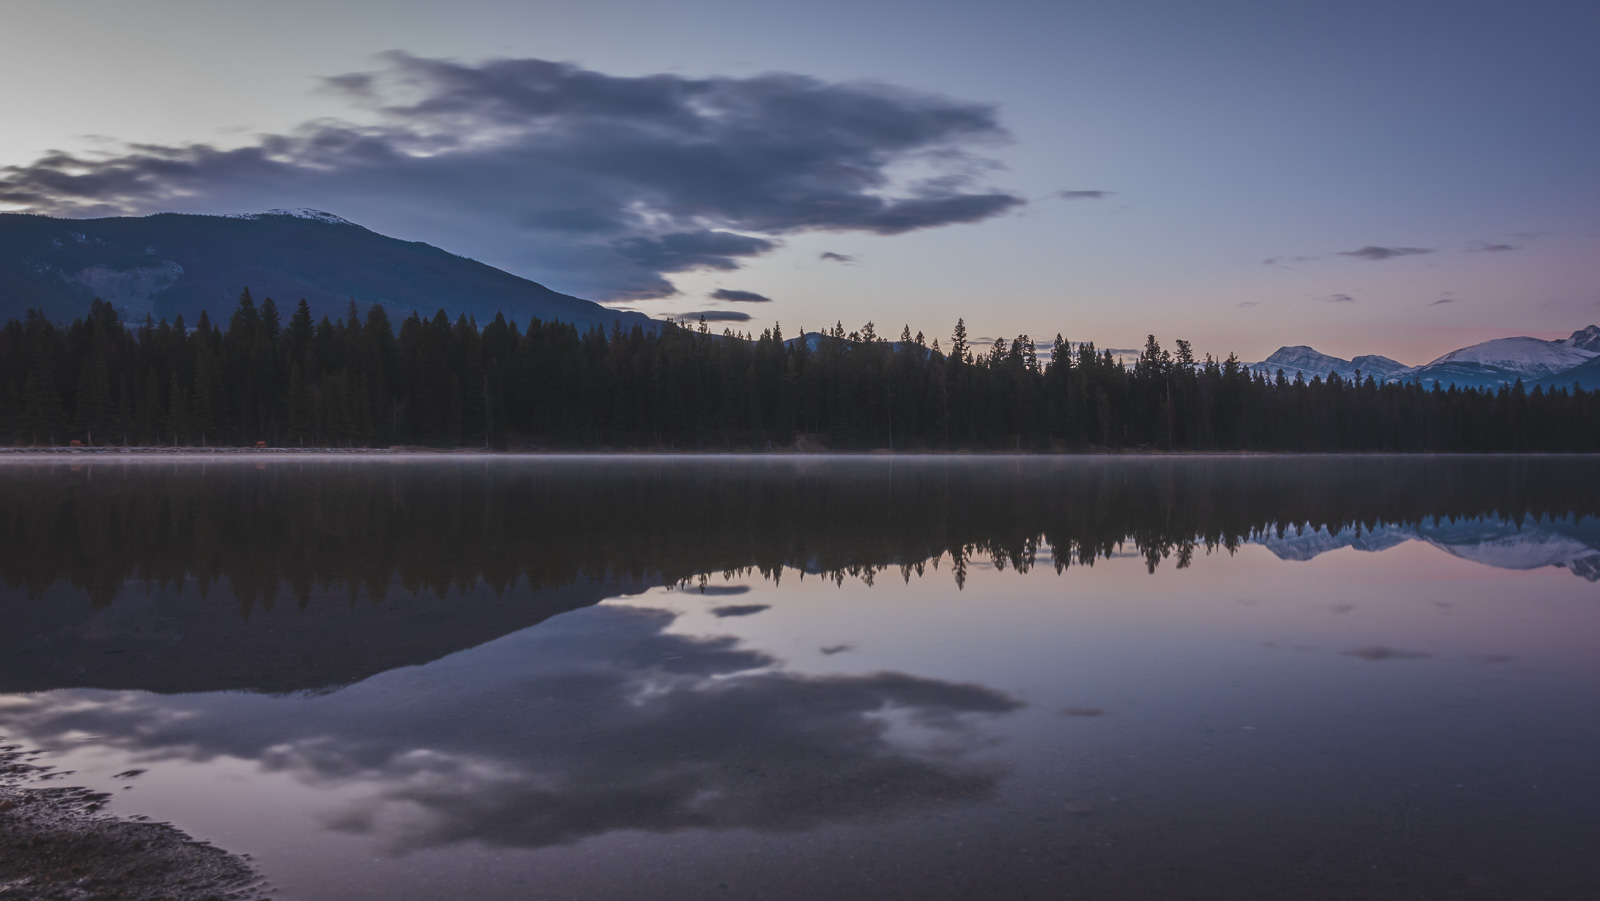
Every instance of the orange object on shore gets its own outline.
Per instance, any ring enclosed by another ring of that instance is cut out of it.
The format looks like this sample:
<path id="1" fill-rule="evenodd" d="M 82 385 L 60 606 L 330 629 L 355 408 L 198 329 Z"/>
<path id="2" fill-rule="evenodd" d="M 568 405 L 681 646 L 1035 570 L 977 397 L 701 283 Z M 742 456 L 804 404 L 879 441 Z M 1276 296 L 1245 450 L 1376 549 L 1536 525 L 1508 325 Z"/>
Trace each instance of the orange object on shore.
<path id="1" fill-rule="evenodd" d="M 265 448 L 268 444 L 264 441 L 258 441 L 254 444 L 258 448 Z"/>

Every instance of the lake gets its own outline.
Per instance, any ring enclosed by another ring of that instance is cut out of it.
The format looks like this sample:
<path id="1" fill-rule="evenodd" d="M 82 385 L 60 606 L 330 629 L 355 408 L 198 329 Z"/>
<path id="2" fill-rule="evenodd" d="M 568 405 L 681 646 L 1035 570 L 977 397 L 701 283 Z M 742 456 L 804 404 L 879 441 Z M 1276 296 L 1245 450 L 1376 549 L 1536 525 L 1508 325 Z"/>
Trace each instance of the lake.
<path id="1" fill-rule="evenodd" d="M 107 813 L 165 821 L 251 860 L 287 899 L 583 898 L 1595 898 L 1600 865 L 1600 460 L 1581 457 L 279 457 L 10 459 L 0 464 L 0 735 L 111 798 Z"/>

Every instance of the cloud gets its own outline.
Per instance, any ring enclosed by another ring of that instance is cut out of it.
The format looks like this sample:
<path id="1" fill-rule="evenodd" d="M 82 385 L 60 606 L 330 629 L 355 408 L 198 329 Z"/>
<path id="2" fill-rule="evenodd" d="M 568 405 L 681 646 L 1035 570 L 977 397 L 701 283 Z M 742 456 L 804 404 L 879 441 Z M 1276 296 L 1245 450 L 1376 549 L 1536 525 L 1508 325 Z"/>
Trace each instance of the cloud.
<path id="1" fill-rule="evenodd" d="M 1336 303 L 1351 303 L 1355 300 L 1351 295 L 1343 293 L 1337 293 L 1330 295 L 1317 297 L 1316 300 L 1321 302 Z"/>
<path id="2" fill-rule="evenodd" d="M 1434 252 L 1431 248 L 1397 247 L 1388 247 L 1369 245 L 1353 251 L 1341 251 L 1338 255 L 1353 257 L 1370 261 L 1382 261 L 1397 257 L 1426 254 Z"/>
<path id="3" fill-rule="evenodd" d="M 1254 308 L 1260 305 L 1258 302 L 1252 301 L 1241 301 L 1236 305 L 1240 308 Z"/>
<path id="4" fill-rule="evenodd" d="M 1317 255 L 1297 255 L 1299 256 L 1288 257 L 1282 256 L 1269 258 L 1262 261 L 1262 265 L 1278 265 L 1287 263 L 1315 261 L 1321 258 Z"/>
<path id="5" fill-rule="evenodd" d="M 708 322 L 747 322 L 753 318 L 750 314 L 740 311 L 718 310 L 708 310 L 677 313 L 672 315 L 681 323 L 692 323 L 702 319 Z"/>
<path id="6" fill-rule="evenodd" d="M 979 151 L 1009 139 L 994 107 L 872 82 L 831 82 L 783 72 L 746 77 L 618 76 L 540 59 L 497 59 L 473 64 L 394 53 L 379 70 L 326 78 L 324 92 L 351 104 L 350 120 L 319 120 L 230 149 L 206 144 L 136 145 L 78 155 L 55 151 L 27 164 L 0 168 L 0 204 L 60 216 L 135 215 L 164 210 L 207 213 L 303 206 L 332 210 L 378 230 L 459 250 L 566 290 L 608 300 L 670 296 L 677 292 L 666 275 L 697 269 L 730 270 L 779 246 L 783 236 L 812 231 L 894 234 L 992 218 L 1018 208 L 1024 199 L 977 182 L 996 166 Z"/>
<path id="7" fill-rule="evenodd" d="M 770 302 L 772 298 L 753 292 L 740 290 L 718 289 L 709 295 L 712 299 L 731 302 L 765 303 Z"/>
<path id="8" fill-rule="evenodd" d="M 1473 242 L 1468 248 L 1469 252 L 1488 252 L 1493 253 L 1515 251 L 1521 249 L 1519 246 L 1501 243 L 1477 242 Z"/>
<path id="9" fill-rule="evenodd" d="M 1454 298 L 1445 297 L 1434 301 L 1427 305 L 1433 306 L 1456 303 L 1458 301 Z"/>
<path id="10" fill-rule="evenodd" d="M 1116 191 L 1096 190 L 1062 190 L 1057 192 L 1057 196 L 1066 200 L 1099 200 L 1115 195 Z"/>
<path id="11" fill-rule="evenodd" d="M 831 261 L 843 263 L 852 263 L 856 262 L 856 257 L 849 255 L 832 252 L 824 252 L 819 254 L 818 259 L 824 261 Z"/>
<path id="12" fill-rule="evenodd" d="M 647 269 L 670 273 L 699 269 L 734 270 L 740 267 L 735 257 L 760 255 L 777 246 L 772 242 L 761 238 L 722 231 L 698 230 L 665 234 L 658 237 L 641 237 L 618 240 L 613 245 L 618 253 Z"/>

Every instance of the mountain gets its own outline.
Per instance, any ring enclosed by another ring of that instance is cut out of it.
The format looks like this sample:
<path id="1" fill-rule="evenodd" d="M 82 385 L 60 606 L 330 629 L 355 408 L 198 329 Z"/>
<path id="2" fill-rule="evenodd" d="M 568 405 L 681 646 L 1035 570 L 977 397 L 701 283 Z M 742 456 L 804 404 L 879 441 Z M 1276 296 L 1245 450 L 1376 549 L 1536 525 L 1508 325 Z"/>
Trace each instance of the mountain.
<path id="1" fill-rule="evenodd" d="M 1265 360 L 1249 367 L 1274 378 L 1279 368 L 1284 371 L 1286 378 L 1293 380 L 1296 373 L 1302 374 L 1307 381 L 1315 377 L 1326 378 L 1330 372 L 1337 372 L 1342 379 L 1351 379 L 1359 371 L 1364 378 L 1369 374 L 1381 382 L 1396 378 L 1410 371 L 1410 367 L 1389 358 L 1377 355 L 1364 355 L 1348 360 L 1320 353 L 1307 346 L 1282 346 Z"/>
<path id="2" fill-rule="evenodd" d="M 1572 389 L 1576 386 L 1588 391 L 1600 389 L 1600 355 L 1565 371 L 1539 379 L 1524 386 L 1530 390 L 1535 386 L 1541 386 L 1547 391 L 1559 388 Z"/>
<path id="3" fill-rule="evenodd" d="M 0 214 L 0 319 L 20 317 L 31 307 L 60 322 L 81 317 L 94 296 L 111 303 L 128 320 L 183 316 L 191 325 L 205 309 L 215 319 L 226 319 L 247 286 L 257 300 L 273 297 L 285 319 L 303 297 L 316 315 L 342 316 L 352 300 L 363 310 L 375 303 L 385 306 L 395 320 L 417 311 L 427 316 L 442 308 L 451 319 L 466 313 L 484 324 L 498 312 L 525 325 L 533 317 L 558 320 L 578 326 L 654 325 L 646 315 L 615 311 L 429 245 L 384 236 L 331 214 L 313 210 L 276 210 L 230 217 L 174 214 L 96 219 L 60 219 L 24 214 Z"/>
<path id="4" fill-rule="evenodd" d="M 1555 341 L 1556 344 L 1563 344 L 1581 349 L 1593 351 L 1600 353 L 1600 325 L 1592 325 L 1583 329 L 1576 331 L 1568 338 Z"/>
<path id="5" fill-rule="evenodd" d="M 1487 341 L 1448 353 L 1408 374 L 1405 378 L 1419 378 L 1425 386 L 1437 382 L 1444 386 L 1496 388 L 1513 383 L 1520 378 L 1527 384 L 1570 370 L 1598 356 L 1600 352 L 1566 344 L 1529 337 L 1512 337 Z"/>
<path id="6" fill-rule="evenodd" d="M 1552 341 L 1529 337 L 1495 339 L 1450 352 L 1421 367 L 1410 367 L 1381 355 L 1364 355 L 1348 360 L 1323 354 L 1307 346 L 1285 346 L 1249 368 L 1273 378 L 1280 368 L 1291 380 L 1298 371 L 1308 380 L 1336 372 L 1343 378 L 1350 378 L 1358 371 L 1382 381 L 1410 381 L 1414 378 L 1431 387 L 1436 381 L 1444 387 L 1498 388 L 1522 379 L 1529 390 L 1537 383 L 1547 388 L 1568 387 L 1579 381 L 1592 388 L 1600 388 L 1600 326 L 1593 325 L 1574 332 L 1569 338 Z"/>
<path id="7" fill-rule="evenodd" d="M 1572 368 L 1536 380 L 1526 387 L 1543 386 L 1547 391 L 1559 388 L 1571 389 L 1578 387 L 1587 390 L 1600 389 L 1600 355 Z M 1561 339 L 1552 343 L 1600 353 L 1600 326 L 1592 325 L 1574 332 L 1566 339 Z"/>
<path id="8" fill-rule="evenodd" d="M 1369 354 L 1354 357 L 1351 362 L 1352 366 L 1364 374 L 1370 374 L 1380 382 L 1394 380 L 1399 378 L 1411 372 L 1415 368 L 1381 355 Z"/>

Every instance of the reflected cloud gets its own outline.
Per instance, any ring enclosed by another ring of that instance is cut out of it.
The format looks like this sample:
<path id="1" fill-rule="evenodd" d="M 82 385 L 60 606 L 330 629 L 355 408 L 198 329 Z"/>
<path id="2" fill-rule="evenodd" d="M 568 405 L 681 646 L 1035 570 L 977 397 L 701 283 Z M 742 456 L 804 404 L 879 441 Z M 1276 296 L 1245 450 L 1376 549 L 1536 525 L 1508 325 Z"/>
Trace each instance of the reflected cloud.
<path id="1" fill-rule="evenodd" d="M 1099 717 L 1105 715 L 1105 711 L 1101 707 L 1083 706 L 1069 706 L 1061 709 L 1060 714 L 1066 717 Z"/>
<path id="2" fill-rule="evenodd" d="M 1370 661 L 1403 660 L 1414 660 L 1427 659 L 1431 657 L 1428 653 L 1398 649 L 1384 646 L 1371 646 L 1342 652 L 1343 655 Z"/>
<path id="3" fill-rule="evenodd" d="M 747 829 L 788 831 L 910 808 L 939 799 L 989 797 L 1003 771 L 973 756 L 988 743 L 980 720 L 1018 710 L 1022 702 L 987 687 L 895 673 L 813 676 L 785 672 L 776 659 L 722 637 L 700 638 L 665 633 L 675 616 L 662 611 L 603 605 L 578 612 L 427 667 L 401 670 L 326 696 L 282 698 L 229 694 L 164 697 L 128 692 L 67 691 L 20 697 L 0 712 L 0 730 L 36 743 L 55 743 L 81 731 L 149 760 L 236 757 L 312 784 L 356 786 L 360 797 L 325 814 L 326 827 L 375 836 L 399 853 L 471 840 L 494 846 L 545 847 L 621 830 Z"/>
<path id="4" fill-rule="evenodd" d="M 753 615 L 769 609 L 771 605 L 763 604 L 751 604 L 747 605 L 729 605 L 713 608 L 711 612 L 716 618 L 740 617 Z"/>

